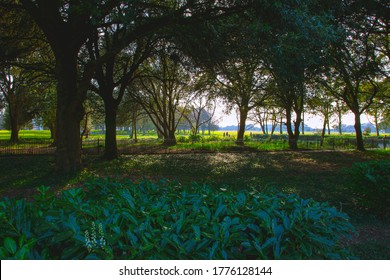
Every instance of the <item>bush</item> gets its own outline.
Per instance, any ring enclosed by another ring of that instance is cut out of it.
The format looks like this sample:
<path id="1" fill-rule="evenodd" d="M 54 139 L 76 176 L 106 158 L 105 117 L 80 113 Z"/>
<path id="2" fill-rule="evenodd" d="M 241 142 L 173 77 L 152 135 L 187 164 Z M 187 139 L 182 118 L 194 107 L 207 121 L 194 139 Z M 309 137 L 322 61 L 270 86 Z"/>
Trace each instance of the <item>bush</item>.
<path id="1" fill-rule="evenodd" d="M 1 202 L 0 259 L 195 259 L 343 259 L 351 257 L 349 252 L 340 245 L 340 238 L 348 235 L 353 229 L 346 216 L 327 204 L 280 193 L 267 195 L 253 191 L 230 192 L 223 189 L 216 191 L 205 185 L 201 186 L 196 184 L 190 187 L 185 187 L 163 181 L 157 184 L 147 181 L 136 184 L 131 182 L 119 183 L 106 180 L 96 180 L 86 183 L 84 189 L 73 189 L 65 191 L 58 197 L 49 194 L 48 189 L 43 187 L 39 189 L 40 193 L 33 202 L 5 198 Z"/>
<path id="2" fill-rule="evenodd" d="M 371 128 L 367 126 L 368 127 L 365 127 L 363 131 L 363 135 L 368 136 L 371 134 Z"/>
<path id="3" fill-rule="evenodd" d="M 196 135 L 190 134 L 188 138 L 190 142 L 201 142 L 203 138 L 201 135 L 197 134 Z"/>
<path id="4" fill-rule="evenodd" d="M 184 136 L 180 136 L 176 137 L 177 142 L 182 143 L 188 143 L 189 141 L 188 137 Z"/>
<path id="5" fill-rule="evenodd" d="M 350 171 L 352 178 L 352 186 L 358 205 L 378 214 L 389 217 L 390 209 L 390 160 L 383 160 L 381 161 L 374 161 L 359 163 L 355 163 Z"/>

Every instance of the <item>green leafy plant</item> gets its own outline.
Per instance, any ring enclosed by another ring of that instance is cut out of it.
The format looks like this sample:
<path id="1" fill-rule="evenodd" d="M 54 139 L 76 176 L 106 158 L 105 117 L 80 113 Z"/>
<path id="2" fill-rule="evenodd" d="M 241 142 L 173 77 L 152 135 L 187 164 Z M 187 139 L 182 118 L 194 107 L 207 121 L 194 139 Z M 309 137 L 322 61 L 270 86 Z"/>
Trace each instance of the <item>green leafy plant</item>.
<path id="1" fill-rule="evenodd" d="M 155 183 L 146 180 L 136 184 L 129 181 L 123 182 L 98 179 L 86 182 L 82 188 L 64 191 L 58 198 L 49 194 L 47 188 L 42 188 L 35 201 L 4 199 L 0 204 L 1 222 L 0 235 L 2 258 L 18 258 L 17 250 L 27 244 L 23 258 L 36 259 L 344 259 L 351 258 L 350 252 L 340 243 L 340 237 L 348 237 L 353 230 L 347 216 L 327 204 L 282 193 L 260 193 L 256 190 L 235 192 L 223 188 L 216 190 L 204 185 L 182 186 L 176 183 L 165 180 Z M 15 245 L 20 238 L 24 238 L 25 242 L 19 242 L 19 246 Z"/>
<path id="2" fill-rule="evenodd" d="M 379 160 L 369 162 L 355 163 L 349 173 L 352 175 L 352 180 L 351 185 L 355 195 L 358 205 L 383 216 L 389 216 L 390 210 L 390 160 Z"/>

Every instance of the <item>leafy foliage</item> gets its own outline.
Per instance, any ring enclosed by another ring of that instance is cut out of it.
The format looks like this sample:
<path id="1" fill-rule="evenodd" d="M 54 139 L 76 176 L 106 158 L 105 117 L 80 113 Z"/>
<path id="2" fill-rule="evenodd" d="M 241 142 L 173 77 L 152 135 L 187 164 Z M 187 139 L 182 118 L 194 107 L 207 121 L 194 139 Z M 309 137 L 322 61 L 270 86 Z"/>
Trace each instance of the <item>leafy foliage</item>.
<path id="1" fill-rule="evenodd" d="M 355 193 L 358 204 L 363 207 L 385 216 L 389 216 L 390 210 L 390 160 L 377 160 L 379 161 L 361 162 L 355 163 L 350 172 L 353 175 L 352 188 Z"/>
<path id="2" fill-rule="evenodd" d="M 62 192 L 59 198 L 50 193 L 48 187 L 40 187 L 38 195 L 30 202 L 5 198 L 0 202 L 1 214 L 0 255 L 1 259 L 177 259 L 329 259 L 350 258 L 349 252 L 340 245 L 339 240 L 340 236 L 348 236 L 353 229 L 349 222 L 347 216 L 326 204 L 316 202 L 311 199 L 302 199 L 295 195 L 287 195 L 280 193 L 267 195 L 253 191 L 231 192 L 221 188 L 218 192 L 205 185 L 182 186 L 162 180 L 157 184 L 147 181 L 136 184 L 129 181 L 122 183 L 98 179 L 86 182 L 84 188 L 72 189 Z"/>

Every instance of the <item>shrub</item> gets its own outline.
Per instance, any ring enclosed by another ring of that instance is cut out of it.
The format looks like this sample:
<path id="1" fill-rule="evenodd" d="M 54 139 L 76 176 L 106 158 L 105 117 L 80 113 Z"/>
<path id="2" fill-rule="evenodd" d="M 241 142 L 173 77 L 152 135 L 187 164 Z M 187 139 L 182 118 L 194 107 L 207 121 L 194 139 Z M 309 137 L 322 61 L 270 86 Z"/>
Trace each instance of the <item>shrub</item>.
<path id="1" fill-rule="evenodd" d="M 355 163 L 350 171 L 352 178 L 352 186 L 358 205 L 376 213 L 388 217 L 390 212 L 390 160 L 383 160 L 381 161 L 374 161 L 359 163 Z"/>
<path id="2" fill-rule="evenodd" d="M 367 126 L 368 127 L 365 127 L 363 131 L 363 135 L 368 136 L 371 134 L 371 128 Z"/>
<path id="3" fill-rule="evenodd" d="M 195 135 L 191 134 L 190 136 L 189 134 L 189 138 L 188 136 L 189 141 L 194 142 L 201 142 L 203 138 L 201 135 L 197 134 Z"/>
<path id="4" fill-rule="evenodd" d="M 223 140 L 223 138 L 217 135 L 211 135 L 207 137 L 207 141 L 210 142 L 224 141 Z"/>
<path id="5" fill-rule="evenodd" d="M 157 184 L 147 181 L 136 184 L 129 182 L 119 183 L 106 180 L 95 180 L 85 183 L 84 189 L 73 189 L 65 191 L 58 197 L 50 195 L 47 188 L 39 188 L 40 194 L 31 202 L 6 198 L 1 201 L 0 255 L 1 259 L 9 258 L 26 259 L 330 259 L 349 258 L 350 254 L 339 242 L 341 237 L 348 236 L 353 229 L 346 216 L 327 204 L 280 193 L 266 195 L 253 191 L 234 192 L 223 189 L 215 190 L 205 185 L 194 185 L 190 187 L 185 187 L 163 181 Z"/>
<path id="6" fill-rule="evenodd" d="M 182 143 L 188 143 L 189 141 L 188 137 L 184 136 L 180 136 L 176 137 L 177 142 Z"/>

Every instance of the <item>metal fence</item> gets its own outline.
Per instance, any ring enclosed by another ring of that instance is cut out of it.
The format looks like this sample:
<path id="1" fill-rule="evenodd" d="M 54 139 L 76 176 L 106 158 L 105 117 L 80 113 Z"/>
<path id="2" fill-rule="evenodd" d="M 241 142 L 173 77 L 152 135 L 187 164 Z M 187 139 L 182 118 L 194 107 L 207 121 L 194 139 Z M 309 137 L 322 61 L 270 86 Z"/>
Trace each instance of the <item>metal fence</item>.
<path id="1" fill-rule="evenodd" d="M 0 141 L 0 156 L 19 155 L 47 155 L 54 154 L 56 148 L 53 146 L 51 141 L 48 139 L 36 141 L 31 140 L 27 141 L 22 141 L 18 143 L 12 143 L 8 141 Z M 309 137 L 301 136 L 298 141 L 298 149 L 319 150 L 347 150 L 356 148 L 356 139 L 352 138 L 328 137 L 322 140 L 321 137 Z M 152 152 L 162 150 L 158 146 L 156 141 L 151 140 L 136 145 L 132 139 L 121 139 L 117 141 L 118 151 L 123 154 L 128 154 L 142 152 Z M 101 155 L 104 151 L 104 139 L 94 138 L 92 139 L 87 139 L 82 142 L 82 153 L 86 155 Z M 261 138 L 259 136 L 248 139 L 261 145 L 274 145 L 275 147 L 288 148 L 288 137 L 281 135 L 276 135 L 271 138 L 262 136 Z M 364 144 L 366 149 L 390 149 L 390 139 L 368 138 L 364 138 Z M 207 143 L 207 139 L 203 141 Z"/>

